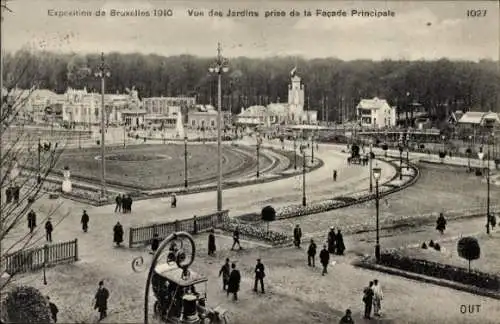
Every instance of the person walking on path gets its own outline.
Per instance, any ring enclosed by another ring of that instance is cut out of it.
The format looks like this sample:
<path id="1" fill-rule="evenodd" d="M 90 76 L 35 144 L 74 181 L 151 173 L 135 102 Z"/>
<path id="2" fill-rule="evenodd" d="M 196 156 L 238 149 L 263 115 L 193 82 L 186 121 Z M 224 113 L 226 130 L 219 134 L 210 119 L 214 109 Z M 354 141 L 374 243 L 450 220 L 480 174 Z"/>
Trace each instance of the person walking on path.
<path id="1" fill-rule="evenodd" d="M 237 294 L 239 290 L 241 281 L 241 276 L 240 272 L 236 268 L 236 264 L 234 263 L 233 262 L 231 266 L 232 270 L 229 277 L 228 284 L 227 295 L 231 294 L 232 292 L 233 296 L 233 300 L 237 302 L 238 298 Z"/>
<path id="2" fill-rule="evenodd" d="M 47 298 L 48 303 L 49 301 L 49 306 L 52 318 L 55 324 L 56 322 L 57 324 L 57 315 L 59 311 L 57 307 L 54 303 L 50 301 L 50 297 L 48 295 Z"/>
<path id="3" fill-rule="evenodd" d="M 226 260 L 225 264 L 223 264 L 219 272 L 219 277 L 221 277 L 222 275 L 223 290 L 226 291 L 229 281 L 230 274 L 231 270 L 230 262 L 229 258 L 226 258 Z"/>
<path id="4" fill-rule="evenodd" d="M 336 249 L 337 255 L 343 255 L 345 250 L 344 239 L 343 241 L 343 236 L 340 229 L 337 231 L 336 238 Z"/>
<path id="5" fill-rule="evenodd" d="M 383 293 L 380 285 L 378 281 L 379 280 L 374 280 L 372 290 L 373 288 L 373 304 L 374 316 L 380 316 L 381 304 L 381 302 L 383 298 Z"/>
<path id="6" fill-rule="evenodd" d="M 364 303 L 364 318 L 366 319 L 370 319 L 373 301 L 374 292 L 373 291 L 373 282 L 370 282 L 368 287 L 365 288 L 363 292 L 363 299 L 362 299 Z"/>
<path id="7" fill-rule="evenodd" d="M 47 242 L 52 242 L 52 238 L 53 226 L 51 222 L 51 218 L 48 218 L 47 222 L 45 223 L 46 239 Z"/>
<path id="8" fill-rule="evenodd" d="M 330 257 L 330 254 L 325 244 L 319 255 L 320 261 L 323 267 L 322 274 L 323 276 L 328 273 L 327 269 Z"/>
<path id="9" fill-rule="evenodd" d="M 233 233 L 233 244 L 231 250 L 235 250 L 234 249 L 236 245 L 237 244 L 240 250 L 242 249 L 240 243 L 240 239 L 239 241 L 240 233 L 239 228 L 237 225 Z"/>
<path id="10" fill-rule="evenodd" d="M 105 288 L 103 280 L 99 282 L 99 287 L 95 295 L 95 298 L 94 309 L 98 310 L 100 317 L 99 315 L 99 320 L 103 320 L 107 315 L 107 303 L 109 296 L 109 291 Z"/>
<path id="11" fill-rule="evenodd" d="M 302 235 L 302 231 L 300 227 L 301 226 L 297 224 L 294 230 L 294 234 L 293 232 L 294 238 L 294 243 L 296 247 L 300 249 L 301 239 Z"/>
<path id="12" fill-rule="evenodd" d="M 151 241 L 151 254 L 155 254 L 159 247 L 160 241 L 158 233 L 154 233 L 153 238 Z"/>
<path id="13" fill-rule="evenodd" d="M 119 247 L 123 241 L 123 235 L 124 233 L 122 225 L 121 226 L 120 222 L 117 222 L 113 229 L 114 234 L 113 241 Z"/>
<path id="14" fill-rule="evenodd" d="M 177 203 L 177 199 L 175 194 L 172 194 L 171 199 L 171 208 L 176 208 Z"/>
<path id="15" fill-rule="evenodd" d="M 36 227 L 36 213 L 31 209 L 27 216 L 28 220 L 28 228 L 30 229 L 30 233 L 31 235 Z"/>
<path id="16" fill-rule="evenodd" d="M 263 293 L 265 293 L 264 284 L 263 280 L 265 277 L 265 268 L 263 264 L 261 263 L 261 259 L 257 259 L 257 263 L 255 267 L 255 275 L 254 288 L 254 292 L 257 292 L 257 287 L 259 282 L 260 284 L 262 294 Z"/>
<path id="17" fill-rule="evenodd" d="M 328 242 L 328 252 L 332 254 L 335 254 L 336 248 L 336 236 L 334 227 L 330 227 L 330 233 L 329 231 L 327 240 Z"/>
<path id="18" fill-rule="evenodd" d="M 315 256 L 317 251 L 317 247 L 313 239 L 311 239 L 308 249 L 307 253 L 308 255 L 308 266 L 316 267 L 315 266 Z"/>
<path id="19" fill-rule="evenodd" d="M 352 313 L 350 309 L 347 309 L 345 312 L 345 314 L 341 319 L 339 322 L 339 324 L 354 324 L 354 322 L 352 318 Z"/>
<path id="20" fill-rule="evenodd" d="M 83 232 L 87 233 L 88 230 L 89 216 L 86 211 L 87 210 L 84 210 L 82 215 L 81 220 L 82 228 Z"/>
<path id="21" fill-rule="evenodd" d="M 118 194 L 116 198 L 115 199 L 116 206 L 115 207 L 115 213 L 118 212 L 122 212 L 122 198 L 121 194 Z"/>
<path id="22" fill-rule="evenodd" d="M 216 247 L 215 237 L 214 233 L 214 229 L 211 229 L 208 238 L 208 254 L 209 256 L 213 256 L 215 255 Z"/>
<path id="23" fill-rule="evenodd" d="M 444 234 L 444 230 L 445 232 L 447 222 L 442 212 L 441 212 L 439 216 L 436 221 L 436 230 L 437 230 L 441 233 L 439 234 Z"/>
<path id="24" fill-rule="evenodd" d="M 334 170 L 333 173 L 333 181 L 336 182 L 337 180 L 337 170 Z"/>

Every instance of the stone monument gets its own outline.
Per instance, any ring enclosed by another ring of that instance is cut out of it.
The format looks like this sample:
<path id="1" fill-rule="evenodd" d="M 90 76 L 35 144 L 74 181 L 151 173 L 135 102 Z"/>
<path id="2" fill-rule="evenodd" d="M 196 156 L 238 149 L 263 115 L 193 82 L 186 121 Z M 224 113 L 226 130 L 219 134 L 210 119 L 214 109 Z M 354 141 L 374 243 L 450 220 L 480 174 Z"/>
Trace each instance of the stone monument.
<path id="1" fill-rule="evenodd" d="M 62 192 L 66 193 L 70 193 L 72 190 L 72 183 L 70 179 L 70 171 L 68 167 L 65 167 L 63 171 L 63 179 L 64 177 L 62 184 Z"/>
<path id="2" fill-rule="evenodd" d="M 176 130 L 176 137 L 179 138 L 184 138 L 185 134 L 183 122 L 182 114 L 180 111 L 177 113 Z"/>

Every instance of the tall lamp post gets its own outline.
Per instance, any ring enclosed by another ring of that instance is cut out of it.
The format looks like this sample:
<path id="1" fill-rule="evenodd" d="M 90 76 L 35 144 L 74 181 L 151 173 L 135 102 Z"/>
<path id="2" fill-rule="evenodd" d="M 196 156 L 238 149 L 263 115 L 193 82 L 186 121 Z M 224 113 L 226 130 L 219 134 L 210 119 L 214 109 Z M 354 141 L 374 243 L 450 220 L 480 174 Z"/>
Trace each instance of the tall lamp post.
<path id="1" fill-rule="evenodd" d="M 369 188 L 370 192 L 373 192 L 373 179 L 372 181 L 373 173 L 372 163 L 373 151 L 373 138 L 370 138 L 369 147 L 370 151 L 369 155 L 369 159 L 370 177 Z"/>
<path id="2" fill-rule="evenodd" d="M 260 133 L 257 133 L 256 138 L 256 151 L 257 163 L 256 178 L 258 179 L 260 176 L 260 150 L 261 140 Z"/>
<path id="3" fill-rule="evenodd" d="M 311 134 L 311 162 L 313 165 L 314 161 L 314 134 Z"/>
<path id="4" fill-rule="evenodd" d="M 187 150 L 188 142 L 188 138 L 186 135 L 184 138 L 184 187 L 187 188 L 188 186 L 188 155 Z"/>
<path id="5" fill-rule="evenodd" d="M 302 173 L 302 206 L 306 206 L 307 205 L 306 190 L 306 165 L 307 161 L 306 151 L 304 147 L 304 146 L 301 145 L 301 152 L 303 156 Z"/>
<path id="6" fill-rule="evenodd" d="M 41 153 L 42 147 L 40 138 L 38 138 L 38 142 L 37 159 L 38 164 L 37 167 L 37 183 L 40 184 L 41 184 L 42 180 L 41 175 Z"/>
<path id="7" fill-rule="evenodd" d="M 399 145 L 400 164 L 399 165 L 399 179 L 402 180 L 402 168 L 403 160 L 402 156 L 403 152 L 403 145 L 401 142 Z"/>
<path id="8" fill-rule="evenodd" d="M 294 150 L 294 170 L 297 170 L 297 146 L 296 137 L 294 134 L 293 138 Z"/>
<path id="9" fill-rule="evenodd" d="M 104 100 L 105 90 L 105 79 L 111 75 L 104 61 L 104 53 L 101 53 L 101 61 L 94 75 L 101 79 L 101 140 L 100 144 L 101 154 L 101 198 L 105 198 L 106 194 L 105 169 L 105 108 L 105 104 Z"/>
<path id="10" fill-rule="evenodd" d="M 406 135 L 405 148 L 406 146 L 406 165 L 407 171 L 409 168 L 409 161 L 410 143 L 410 135 L 408 132 Z"/>
<path id="11" fill-rule="evenodd" d="M 490 150 L 488 146 L 487 164 L 486 172 L 487 188 L 487 192 L 486 211 L 486 233 L 490 235 L 490 182 Z M 478 154 L 479 158 L 482 162 L 485 156 L 485 155 L 481 148 Z"/>
<path id="12" fill-rule="evenodd" d="M 218 170 L 217 187 L 217 210 L 222 212 L 222 152 L 221 141 L 222 143 L 221 135 L 222 111 L 221 107 L 222 103 L 222 74 L 229 71 L 227 59 L 223 58 L 221 45 L 222 44 L 218 43 L 217 52 L 217 56 L 216 61 L 213 66 L 209 68 L 209 72 L 218 76 L 218 102 L 217 135 L 217 141 L 218 163 L 217 172 Z"/>
<path id="13" fill-rule="evenodd" d="M 379 222 L 379 180 L 381 176 L 381 168 L 377 167 L 373 169 L 373 176 L 375 180 L 376 186 L 376 194 L 375 198 L 376 206 L 376 237 L 375 254 L 377 262 L 381 261 L 380 260 L 380 243 Z"/>

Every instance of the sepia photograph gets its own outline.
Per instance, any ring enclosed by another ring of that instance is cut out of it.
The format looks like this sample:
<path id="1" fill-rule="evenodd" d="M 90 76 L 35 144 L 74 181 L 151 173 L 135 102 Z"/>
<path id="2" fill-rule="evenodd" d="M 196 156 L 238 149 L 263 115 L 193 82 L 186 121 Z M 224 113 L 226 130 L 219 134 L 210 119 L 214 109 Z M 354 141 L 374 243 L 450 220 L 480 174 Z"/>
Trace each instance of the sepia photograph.
<path id="1" fill-rule="evenodd" d="M 372 323 L 387 324 L 492 324 L 500 322 L 500 163 L 500 2 L 485 0 L 423 1 L 219 0 L 1 0 L 0 129 L 0 324 L 51 323 L 232 324 Z"/>

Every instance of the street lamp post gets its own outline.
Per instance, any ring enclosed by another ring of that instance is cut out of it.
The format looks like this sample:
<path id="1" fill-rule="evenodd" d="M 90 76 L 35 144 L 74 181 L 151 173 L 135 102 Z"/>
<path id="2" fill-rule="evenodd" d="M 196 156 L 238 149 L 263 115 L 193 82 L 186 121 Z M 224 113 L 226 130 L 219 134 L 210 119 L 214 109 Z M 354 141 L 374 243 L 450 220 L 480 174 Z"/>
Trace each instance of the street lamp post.
<path id="1" fill-rule="evenodd" d="M 101 152 L 101 198 L 105 198 L 106 194 L 105 169 L 105 99 L 104 101 L 105 93 L 105 78 L 110 77 L 110 73 L 104 62 L 104 53 L 101 53 L 101 61 L 94 75 L 101 79 L 101 140 L 100 146 Z"/>
<path id="2" fill-rule="evenodd" d="M 314 136 L 312 133 L 311 138 L 311 164 L 315 163 L 314 162 Z"/>
<path id="3" fill-rule="evenodd" d="M 370 147 L 369 159 L 370 177 L 369 188 L 370 192 L 373 192 L 373 182 L 372 178 L 373 174 L 372 162 L 373 150 L 373 138 L 370 138 L 369 149 Z"/>
<path id="4" fill-rule="evenodd" d="M 301 152 L 303 156 L 302 175 L 302 206 L 306 207 L 305 206 L 307 205 L 306 190 L 306 162 L 307 156 L 306 157 L 305 147 L 304 149 L 301 145 Z"/>
<path id="5" fill-rule="evenodd" d="M 490 150 L 488 146 L 487 164 L 486 172 L 487 188 L 487 192 L 486 211 L 486 233 L 490 235 L 490 182 Z M 484 151 L 483 153 L 482 148 L 478 154 L 479 158 L 482 162 L 485 156 Z"/>
<path id="6" fill-rule="evenodd" d="M 125 149 L 126 145 L 126 126 L 124 123 L 123 128 L 123 146 Z"/>
<path id="7" fill-rule="evenodd" d="M 41 176 L 41 148 L 42 150 L 41 142 L 40 138 L 38 138 L 38 142 L 37 159 L 37 183 L 40 184 L 41 184 L 42 181 Z"/>
<path id="8" fill-rule="evenodd" d="M 379 217 L 379 180 L 381 176 L 381 168 L 377 167 L 373 169 L 373 177 L 375 178 L 376 188 L 376 194 L 375 198 L 376 206 L 376 237 L 375 254 L 377 262 L 381 261 L 380 260 L 380 248 Z"/>
<path id="9" fill-rule="evenodd" d="M 297 148 L 296 137 L 294 134 L 293 138 L 294 150 L 294 170 L 297 170 Z"/>
<path id="10" fill-rule="evenodd" d="M 407 171 L 409 168 L 409 159 L 410 143 L 410 137 L 409 133 L 407 133 L 406 138 L 406 143 L 405 141 L 406 149 L 406 165 Z"/>
<path id="11" fill-rule="evenodd" d="M 472 152 L 471 143 L 472 145 L 472 137 L 470 134 L 468 137 L 469 141 L 469 145 L 467 157 L 468 159 L 468 170 L 470 173 L 471 169 L 470 160 Z"/>
<path id="12" fill-rule="evenodd" d="M 188 155 L 187 150 L 188 142 L 188 138 L 186 135 L 184 138 L 184 187 L 187 188 L 188 186 Z"/>
<path id="13" fill-rule="evenodd" d="M 217 52 L 217 56 L 215 65 L 209 68 L 209 72 L 217 75 L 218 79 L 218 97 L 217 132 L 217 141 L 218 163 L 217 172 L 218 170 L 217 187 L 217 210 L 222 212 L 222 152 L 221 141 L 222 143 L 221 135 L 222 111 L 221 107 L 222 103 L 222 90 L 221 86 L 222 80 L 222 73 L 227 73 L 229 69 L 227 60 L 222 57 L 222 50 L 221 45 L 222 44 L 218 43 Z"/>
<path id="14" fill-rule="evenodd" d="M 403 147 L 401 143 L 399 146 L 400 157 L 399 155 L 400 159 L 399 170 L 399 179 L 402 180 L 402 171 L 403 157 L 402 159 Z"/>
<path id="15" fill-rule="evenodd" d="M 260 135 L 261 134 L 257 133 L 256 138 L 256 149 L 257 163 L 256 178 L 258 179 L 260 176 L 260 150 L 261 140 Z"/>

